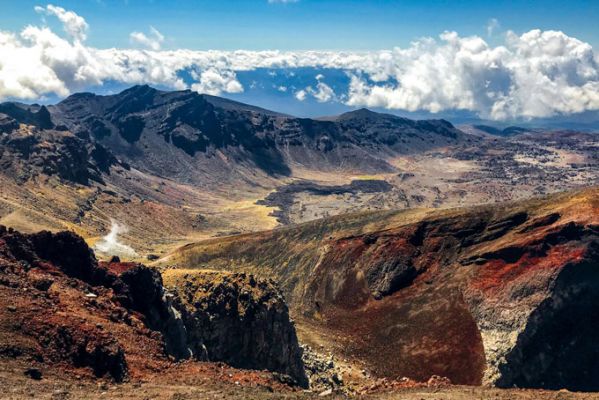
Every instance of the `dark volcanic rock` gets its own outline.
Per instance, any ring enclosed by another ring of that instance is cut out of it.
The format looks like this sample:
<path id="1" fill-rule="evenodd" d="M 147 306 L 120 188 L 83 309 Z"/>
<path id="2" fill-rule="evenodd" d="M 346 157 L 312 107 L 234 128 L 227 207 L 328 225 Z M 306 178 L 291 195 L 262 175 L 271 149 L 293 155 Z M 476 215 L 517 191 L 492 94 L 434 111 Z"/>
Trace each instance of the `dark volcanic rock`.
<path id="1" fill-rule="evenodd" d="M 290 375 L 299 385 L 307 384 L 294 327 L 289 319 L 288 310 L 279 292 L 270 284 L 244 275 L 202 274 L 191 281 L 174 288 L 176 297 L 165 290 L 160 272 L 142 265 L 128 262 L 99 262 L 82 238 L 70 232 L 42 232 L 28 236 L 0 226 L 0 300 L 9 306 L 0 311 L 0 357 L 19 357 L 26 354 L 51 367 L 88 369 L 97 377 L 110 377 L 118 382 L 126 380 L 141 368 L 156 371 L 157 365 L 165 365 L 168 359 L 187 359 L 193 355 L 200 360 L 224 361 L 241 368 L 268 369 Z M 21 342 L 36 344 L 22 347 Z"/>
<path id="2" fill-rule="evenodd" d="M 599 391 L 599 333 L 590 321 L 599 319 L 599 262 L 599 242 L 596 242 L 587 258 L 581 262 L 571 262 L 556 279 L 551 296 L 544 300 L 532 314 L 526 326 L 514 346 L 505 357 L 505 363 L 499 366 L 500 376 L 496 383 L 499 387 L 537 387 L 557 390 L 563 388 L 581 391 Z"/>
<path id="3" fill-rule="evenodd" d="M 21 123 L 34 126 L 40 129 L 53 129 L 55 125 L 53 124 L 51 115 L 49 111 L 45 106 L 33 105 L 28 105 L 17 103 L 2 103 L 0 106 L 0 112 L 9 116 Z"/>
<path id="4" fill-rule="evenodd" d="M 127 142 L 132 143 L 138 141 L 144 128 L 144 122 L 141 116 L 127 116 L 118 122 L 117 126 L 118 126 L 121 135 Z"/>
<path id="5" fill-rule="evenodd" d="M 342 115 L 338 119 L 326 121 L 292 117 L 228 100 L 189 91 L 171 92 L 158 91 L 148 86 L 135 86 L 116 95 L 98 96 L 88 93 L 76 94 L 49 108 L 53 121 L 67 128 L 79 137 L 86 137 L 101 144 L 117 157 L 137 168 L 149 171 L 157 175 L 182 178 L 191 181 L 242 178 L 241 169 L 261 170 L 267 174 L 287 176 L 291 174 L 290 164 L 297 163 L 325 170 L 335 170 L 341 165 L 348 169 L 377 172 L 391 172 L 395 170 L 380 154 L 406 153 L 454 143 L 464 135 L 446 121 L 413 121 L 395 116 L 375 113 L 366 110 Z M 217 150 L 228 159 L 228 163 L 222 163 L 214 155 Z M 196 167 L 198 171 L 211 170 L 211 176 L 199 176 L 193 172 Z"/>
<path id="6" fill-rule="evenodd" d="M 393 186 L 384 180 L 364 179 L 366 180 L 352 180 L 350 184 L 333 186 L 334 185 L 321 185 L 306 181 L 295 182 L 279 188 L 274 192 L 270 193 L 265 199 L 257 201 L 256 204 L 265 205 L 271 207 L 278 207 L 280 210 L 273 211 L 271 215 L 277 217 L 277 221 L 282 224 L 289 224 L 290 220 L 288 215 L 289 211 L 295 200 L 295 195 L 304 192 L 316 195 L 324 196 L 338 194 L 379 193 L 389 192 Z"/>
<path id="7" fill-rule="evenodd" d="M 187 343 L 187 330 L 179 314 L 172 306 L 170 297 L 165 291 L 160 273 L 154 269 L 139 264 L 121 273 L 120 278 L 127 287 L 131 301 L 131 307 L 145 316 L 146 322 L 151 329 L 158 330 L 163 334 L 166 343 L 166 351 L 177 359 L 188 358 L 192 355 Z"/>
<path id="8" fill-rule="evenodd" d="M 262 280 L 256 280 L 252 275 L 187 270 L 181 271 L 173 270 L 167 272 L 165 276 L 166 284 L 175 294 L 174 304 L 181 312 L 187 328 L 188 342 L 197 358 L 212 361 L 223 361 L 233 366 L 242 368 L 263 369 L 288 374 L 303 386 L 308 385 L 301 357 L 301 352 L 293 324 L 290 320 L 287 307 L 280 292 L 270 283 Z"/>
<path id="9" fill-rule="evenodd" d="M 28 368 L 28 369 L 24 371 L 24 374 L 32 379 L 37 380 L 41 380 L 42 378 L 42 372 L 37 368 L 31 367 L 33 368 Z"/>
<path id="10" fill-rule="evenodd" d="M 19 128 L 19 126 L 18 122 L 14 119 L 5 114 L 0 114 L 0 133 L 9 133 Z"/>
<path id="11" fill-rule="evenodd" d="M 496 128 L 491 126 L 483 125 L 472 125 L 476 129 L 492 135 L 506 137 L 513 136 L 525 133 L 533 132 L 534 130 L 529 129 L 521 127 L 514 126 L 510 126 L 506 128 L 502 129 Z"/>
<path id="12" fill-rule="evenodd" d="M 0 136 L 0 164 L 10 176 L 21 179 L 28 179 L 37 175 L 55 175 L 65 180 L 86 185 L 91 180 L 102 181 L 101 173 L 109 173 L 110 166 L 118 164 L 116 158 L 101 145 L 91 143 L 66 131 L 50 130 L 40 130 L 31 127 L 20 130 L 13 130 L 7 135 Z"/>

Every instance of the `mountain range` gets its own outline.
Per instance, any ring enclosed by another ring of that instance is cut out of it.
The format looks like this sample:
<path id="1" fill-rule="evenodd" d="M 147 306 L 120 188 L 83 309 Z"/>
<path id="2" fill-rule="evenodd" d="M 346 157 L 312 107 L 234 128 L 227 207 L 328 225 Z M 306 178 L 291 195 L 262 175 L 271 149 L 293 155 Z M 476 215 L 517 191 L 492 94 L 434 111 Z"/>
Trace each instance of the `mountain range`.
<path id="1" fill-rule="evenodd" d="M 75 94 L 55 105 L 45 106 L 10 103 L 0 104 L 0 162 L 5 190 L 0 201 L 0 221 L 26 231 L 67 228 L 82 234 L 92 244 L 107 232 L 113 219 L 129 227 L 126 237 L 140 253 L 156 252 L 162 255 L 190 239 L 252 231 L 348 212 L 394 208 L 459 206 L 524 198 L 596 181 L 596 135 L 578 132 L 513 130 L 520 134 L 503 137 L 477 134 L 481 129 L 458 129 L 445 120 L 416 121 L 362 109 L 331 117 L 316 119 L 298 118 L 221 98 L 188 91 L 164 92 L 145 86 L 135 86 L 116 95 L 101 96 L 88 93 Z"/>
<path id="2" fill-rule="evenodd" d="M 88 385 L 111 385 L 122 396 L 178 396 L 183 388 L 199 398 L 216 393 L 234 398 L 309 398 L 315 395 L 382 395 L 388 392 L 429 396 L 442 389 L 461 398 L 460 385 L 596 391 L 599 372 L 595 323 L 597 315 L 599 136 L 588 132 L 513 127 L 501 130 L 485 125 L 455 125 L 445 120 L 412 120 L 362 109 L 324 118 L 300 118 L 217 97 L 186 91 L 166 92 L 147 86 L 136 86 L 114 95 L 75 94 L 54 105 L 0 103 L 0 300 L 8 305 L 0 310 L 0 370 L 22 398 L 28 380 L 46 380 L 84 397 L 93 392 Z M 543 396 L 547 393 L 516 390 L 491 392 L 500 398 Z M 482 398 L 493 389 L 479 388 Z"/>

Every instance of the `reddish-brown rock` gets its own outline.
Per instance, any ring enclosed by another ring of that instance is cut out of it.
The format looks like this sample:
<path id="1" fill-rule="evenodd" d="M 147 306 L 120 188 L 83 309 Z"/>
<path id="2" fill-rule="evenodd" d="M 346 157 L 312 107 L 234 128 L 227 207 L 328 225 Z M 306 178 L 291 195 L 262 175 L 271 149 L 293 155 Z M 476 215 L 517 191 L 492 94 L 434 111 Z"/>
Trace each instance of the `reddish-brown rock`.
<path id="1" fill-rule="evenodd" d="M 181 248 L 177 259 L 179 263 L 200 262 L 208 268 L 229 268 L 233 265 L 277 278 L 294 312 L 303 316 L 304 330 L 325 329 L 341 343 L 340 355 L 366 364 L 375 376 L 391 378 L 402 376 L 425 382 L 433 375 L 446 377 L 456 384 L 491 384 L 504 387 L 510 386 L 599 390 L 599 331 L 595 328 L 599 313 L 599 188 L 535 200 L 466 209 L 369 213 L 335 217 L 294 227 L 238 237 L 211 240 Z"/>

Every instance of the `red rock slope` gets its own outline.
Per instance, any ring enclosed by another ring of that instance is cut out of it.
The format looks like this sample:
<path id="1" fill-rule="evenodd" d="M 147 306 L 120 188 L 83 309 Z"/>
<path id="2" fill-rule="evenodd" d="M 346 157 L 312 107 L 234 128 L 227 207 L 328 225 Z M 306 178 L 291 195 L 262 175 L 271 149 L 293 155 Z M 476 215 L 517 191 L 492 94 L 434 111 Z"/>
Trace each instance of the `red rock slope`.
<path id="1" fill-rule="evenodd" d="M 405 376 L 424 381 L 432 375 L 448 376 L 453 383 L 529 387 L 599 390 L 599 332 L 596 328 L 599 312 L 599 189 L 588 190 L 498 206 L 428 212 L 389 212 L 342 216 L 275 231 L 209 241 L 182 248 L 173 258 L 182 265 L 247 270 L 275 277 L 284 288 L 294 314 L 305 317 L 303 331 L 310 331 L 310 326 L 325 326 L 341 343 L 341 356 L 363 362 L 378 376 L 393 378 Z"/>
<path id="2" fill-rule="evenodd" d="M 284 391 L 292 390 L 267 372 L 235 370 L 222 364 L 197 362 L 203 359 L 188 352 L 194 328 L 185 325 L 172 303 L 173 297 L 166 293 L 159 272 L 142 265 L 131 263 L 99 263 L 82 238 L 69 232 L 24 235 L 0 226 L 0 362 L 3 371 L 12 368 L 18 376 L 27 375 L 34 379 L 59 376 L 65 380 L 94 380 L 98 378 L 116 382 L 130 382 L 151 381 L 157 384 L 172 384 L 184 382 L 210 386 L 216 381 L 221 385 L 228 382 L 233 386 L 264 386 Z M 286 313 L 279 315 L 273 306 L 269 306 L 270 315 L 277 320 L 278 330 L 286 332 L 290 339 L 296 340 L 295 331 Z M 251 348 L 245 348 L 243 362 L 258 369 L 269 369 L 264 360 L 256 358 Z M 226 315 L 232 330 L 241 321 L 232 311 Z M 302 378 L 303 368 L 298 353 L 286 354 L 287 358 L 299 360 L 297 375 Z M 299 352 L 297 342 L 289 344 L 281 337 L 280 345 Z M 261 331 L 258 325 L 254 331 L 263 336 L 277 336 L 273 332 Z M 265 294 L 273 288 L 269 285 L 257 281 Z M 286 366 L 273 365 L 272 370 L 285 373 Z M 254 310 L 261 311 L 261 304 L 248 303 Z M 215 359 L 219 357 L 218 349 L 209 348 Z M 251 323 L 252 319 L 244 315 L 243 324 Z M 187 287 L 188 292 L 193 293 L 193 287 Z M 219 347 L 225 344 L 213 340 Z M 209 293 L 211 288 L 202 288 Z M 225 356 L 218 361 L 227 361 Z"/>

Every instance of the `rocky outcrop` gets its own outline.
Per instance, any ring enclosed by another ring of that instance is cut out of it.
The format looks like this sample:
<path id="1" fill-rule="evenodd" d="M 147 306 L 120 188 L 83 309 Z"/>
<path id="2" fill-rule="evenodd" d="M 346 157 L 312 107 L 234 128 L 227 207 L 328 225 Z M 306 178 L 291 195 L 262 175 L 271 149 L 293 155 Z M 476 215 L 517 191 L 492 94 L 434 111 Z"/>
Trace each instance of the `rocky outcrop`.
<path id="1" fill-rule="evenodd" d="M 143 314 L 148 327 L 163 334 L 167 353 L 178 359 L 186 359 L 193 355 L 187 343 L 187 329 L 179 311 L 172 304 L 172 296 L 164 289 L 162 278 L 158 271 L 137 263 L 122 263 L 118 261 L 104 264 L 108 270 L 116 273 L 124 284 L 124 297 L 121 301 L 134 310 Z"/>
<path id="2" fill-rule="evenodd" d="M 33 126 L 40 129 L 53 129 L 55 126 L 52 120 L 51 114 L 46 106 L 33 105 L 29 105 L 18 103 L 10 103 L 0 103 L 0 112 L 9 116 L 21 123 Z"/>
<path id="3" fill-rule="evenodd" d="M 86 185 L 93 181 L 102 182 L 102 173 L 110 173 L 110 167 L 119 164 L 118 160 L 102 146 L 76 136 L 67 131 L 51 130 L 41 130 L 32 126 L 28 126 L 17 129 L 9 121 L 3 124 L 0 120 L 0 130 L 4 130 L 8 133 L 0 137 L 0 165 L 7 174 L 19 180 L 26 180 L 38 175 L 57 176 L 64 180 Z"/>
<path id="4" fill-rule="evenodd" d="M 136 311 L 142 323 L 149 328 L 164 334 L 167 351 L 174 355 L 180 355 L 185 350 L 176 347 L 177 329 L 182 329 L 180 319 L 172 318 L 159 273 L 142 265 L 130 263 L 120 264 L 98 263 L 93 252 L 81 237 L 67 231 L 55 233 L 44 231 L 34 234 L 26 235 L 0 226 L 0 260 L 6 267 L 2 270 L 7 276 L 3 282 L 10 282 L 9 287 L 32 287 L 34 298 L 40 293 L 45 294 L 52 288 L 58 288 L 61 283 L 66 284 L 91 304 L 97 304 L 98 292 L 109 292 L 109 301 L 97 305 L 106 309 L 112 322 L 130 321 L 128 314 Z M 128 377 L 128 368 L 124 349 L 117 339 L 100 327 L 83 324 L 75 318 L 60 318 L 57 309 L 50 307 L 50 314 L 22 318 L 28 334 L 33 335 L 44 349 L 44 354 L 51 360 L 68 360 L 76 367 L 90 367 L 97 376 L 109 375 L 118 382 Z"/>
<path id="5" fill-rule="evenodd" d="M 188 283 L 174 286 L 174 295 L 165 290 L 160 272 L 140 264 L 113 259 L 109 262 L 98 262 L 93 253 L 82 238 L 70 232 L 43 232 L 27 235 L 0 226 L 0 322 L 0 357 L 30 357 L 36 365 L 43 365 L 90 372 L 97 377 L 109 377 L 118 382 L 172 365 L 172 360 L 195 358 L 204 361 L 223 361 L 241 368 L 265 369 L 290 375 L 298 384 L 305 385 L 306 379 L 294 327 L 290 321 L 287 308 L 280 293 L 269 283 L 245 275 L 199 274 Z"/>
<path id="6" fill-rule="evenodd" d="M 289 375 L 300 385 L 307 386 L 307 381 L 301 357 L 302 352 L 297 340 L 295 329 L 289 318 L 288 310 L 281 294 L 271 282 L 257 279 L 251 275 L 206 271 L 180 270 L 171 270 L 164 273 L 167 287 L 174 293 L 174 306 L 180 310 L 187 329 L 188 341 L 196 358 L 201 360 L 222 361 L 239 368 L 264 369 Z"/>
<path id="7" fill-rule="evenodd" d="M 108 376 L 118 382 L 125 380 L 129 375 L 129 369 L 122 341 L 110 331 L 104 330 L 105 321 L 101 322 L 103 313 L 99 311 L 96 317 L 86 307 L 101 307 L 106 313 L 113 314 L 115 320 L 122 319 L 124 310 L 116 302 L 99 300 L 99 293 L 126 292 L 126 287 L 113 274 L 98 265 L 94 255 L 81 238 L 69 232 L 54 234 L 46 232 L 30 235 L 24 235 L 0 226 L 0 295 L 2 304 L 13 304 L 14 324 L 6 325 L 6 315 L 0 313 L 0 347 L 9 347 L 15 349 L 17 355 L 22 354 L 47 364 L 59 364 L 66 363 L 75 369 L 88 367 L 96 377 Z"/>
<path id="8" fill-rule="evenodd" d="M 19 128 L 19 126 L 18 122 L 14 119 L 5 114 L 0 114 L 0 133 L 9 133 Z"/>

